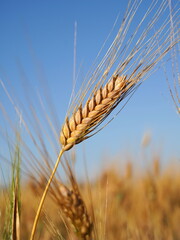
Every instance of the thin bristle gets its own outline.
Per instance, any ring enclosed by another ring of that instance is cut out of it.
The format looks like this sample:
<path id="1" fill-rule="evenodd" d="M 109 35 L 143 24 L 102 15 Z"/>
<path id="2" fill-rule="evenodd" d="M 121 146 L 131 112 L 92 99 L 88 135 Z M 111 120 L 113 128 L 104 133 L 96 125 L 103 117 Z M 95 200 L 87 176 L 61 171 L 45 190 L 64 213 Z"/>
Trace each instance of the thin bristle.
<path id="1" fill-rule="evenodd" d="M 101 86 L 97 91 L 85 104 L 83 108 L 80 106 L 76 112 L 70 118 L 66 118 L 65 124 L 63 126 L 60 135 L 60 141 L 64 149 L 65 150 L 69 150 L 74 145 L 81 142 L 88 137 L 88 133 L 95 129 L 97 125 L 101 123 L 109 114 L 113 109 L 126 95 L 126 94 L 136 83 L 132 80 L 127 80 L 125 76 L 120 76 L 116 75 L 102 88 Z"/>
<path id="2" fill-rule="evenodd" d="M 130 79 L 133 79 L 138 82 L 143 81 L 149 77 L 154 71 L 158 69 L 157 65 L 164 57 L 179 41 L 179 10 L 178 5 L 173 8 L 170 13 L 168 4 L 172 4 L 166 0 L 154 0 L 147 6 L 143 10 L 141 13 L 140 10 L 145 1 L 133 0 L 135 1 L 128 1 L 127 9 L 120 27 L 116 36 L 104 56 L 103 56 L 101 52 L 106 45 L 102 47 L 94 63 L 85 77 L 82 86 L 71 101 L 66 116 L 71 116 L 74 111 L 77 111 L 79 105 L 86 101 L 88 96 L 91 99 L 98 88 L 107 82 L 107 78 L 113 75 L 126 76 Z M 135 20 L 136 26 L 131 26 Z M 171 23 L 173 20 L 173 26 Z M 173 39 L 172 36 L 172 31 L 173 33 Z"/>

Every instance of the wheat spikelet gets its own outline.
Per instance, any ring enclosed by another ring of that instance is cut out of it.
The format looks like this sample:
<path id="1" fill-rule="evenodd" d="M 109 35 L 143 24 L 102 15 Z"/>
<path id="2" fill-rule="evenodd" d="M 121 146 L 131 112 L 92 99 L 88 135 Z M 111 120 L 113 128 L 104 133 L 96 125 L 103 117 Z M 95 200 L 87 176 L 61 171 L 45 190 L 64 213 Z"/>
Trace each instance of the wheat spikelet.
<path id="1" fill-rule="evenodd" d="M 81 239 L 86 240 L 90 239 L 90 238 L 92 231 L 92 223 L 89 216 L 84 202 L 82 198 L 81 197 L 78 187 L 74 182 L 71 189 L 67 188 L 64 184 L 60 183 L 56 180 L 56 186 L 55 188 L 51 187 L 51 194 L 59 207 L 61 211 L 64 215 L 69 221 L 73 227 L 76 235 Z"/>
<path id="2" fill-rule="evenodd" d="M 69 150 L 73 145 L 81 142 L 85 139 L 89 137 L 86 135 L 91 132 L 104 120 L 117 105 L 126 95 L 129 90 L 135 85 L 135 81 L 126 79 L 126 76 L 121 76 L 115 75 L 102 89 L 102 87 L 98 90 L 96 92 L 85 104 L 83 108 L 81 104 L 76 112 L 74 112 L 70 119 L 67 117 L 65 122 L 60 133 L 60 141 L 64 149 L 65 150 Z"/>

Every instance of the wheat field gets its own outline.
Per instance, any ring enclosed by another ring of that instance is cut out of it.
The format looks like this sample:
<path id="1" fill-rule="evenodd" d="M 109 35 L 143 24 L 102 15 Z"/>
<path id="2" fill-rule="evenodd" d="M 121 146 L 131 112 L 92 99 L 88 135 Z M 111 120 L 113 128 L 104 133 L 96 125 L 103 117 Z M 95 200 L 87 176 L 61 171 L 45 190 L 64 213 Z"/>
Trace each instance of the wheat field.
<path id="1" fill-rule="evenodd" d="M 81 195 L 86 203 L 89 215 L 93 218 L 91 206 L 93 206 L 94 222 L 94 227 L 97 231 L 98 239 L 106 239 L 110 240 L 119 239 L 130 239 L 134 240 L 145 239 L 149 240 L 158 239 L 165 239 L 169 240 L 180 239 L 179 223 L 180 215 L 180 180 L 179 165 L 169 165 L 165 167 L 161 167 L 162 160 L 161 156 L 157 156 L 152 159 L 152 165 L 144 170 L 137 173 L 132 163 L 128 162 L 122 170 L 117 166 L 110 166 L 101 173 L 93 182 L 89 183 L 91 187 L 91 192 L 92 202 L 87 189 L 88 183 L 84 181 L 79 183 Z M 44 210 L 38 225 L 37 232 L 37 239 L 82 239 L 76 236 L 76 232 L 69 232 L 68 227 L 72 223 L 65 218 L 63 219 L 63 212 L 59 205 L 50 194 L 45 203 Z M 22 185 L 21 192 L 21 239 L 28 239 L 30 234 L 35 214 L 35 210 L 38 204 L 43 189 L 41 185 L 31 180 Z M 0 227 L 1 239 L 3 239 L 3 235 L 5 223 L 5 213 L 9 199 L 9 192 L 5 188 L 1 194 L 0 200 L 1 212 L 1 223 Z"/>

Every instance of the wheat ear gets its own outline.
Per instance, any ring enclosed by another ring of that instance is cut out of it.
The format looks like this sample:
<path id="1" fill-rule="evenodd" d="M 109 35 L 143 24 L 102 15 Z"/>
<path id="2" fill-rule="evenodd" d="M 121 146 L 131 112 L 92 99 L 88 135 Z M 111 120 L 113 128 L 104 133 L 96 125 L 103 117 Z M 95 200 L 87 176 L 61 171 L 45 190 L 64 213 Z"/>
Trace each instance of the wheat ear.
<path id="1" fill-rule="evenodd" d="M 51 188 L 50 192 L 53 197 L 53 198 L 57 204 L 60 208 L 65 217 L 66 217 L 73 227 L 76 235 L 78 236 L 78 239 L 87 240 L 89 240 L 91 237 L 93 225 L 89 216 L 87 210 L 86 206 L 82 198 L 77 184 L 74 178 L 73 177 L 72 185 L 72 189 L 67 188 L 64 184 L 60 183 L 56 180 L 55 182 L 55 186 Z"/>
<path id="2" fill-rule="evenodd" d="M 96 91 L 96 93 L 85 103 L 84 107 L 80 106 L 76 112 L 74 112 L 70 119 L 67 116 L 65 123 L 62 128 L 60 135 L 60 141 L 65 151 L 73 147 L 73 145 L 77 144 L 81 142 L 90 136 L 86 136 L 95 129 L 110 113 L 117 105 L 126 96 L 128 91 L 135 85 L 135 81 L 126 79 L 126 76 L 120 76 L 116 75 L 103 87 Z"/>

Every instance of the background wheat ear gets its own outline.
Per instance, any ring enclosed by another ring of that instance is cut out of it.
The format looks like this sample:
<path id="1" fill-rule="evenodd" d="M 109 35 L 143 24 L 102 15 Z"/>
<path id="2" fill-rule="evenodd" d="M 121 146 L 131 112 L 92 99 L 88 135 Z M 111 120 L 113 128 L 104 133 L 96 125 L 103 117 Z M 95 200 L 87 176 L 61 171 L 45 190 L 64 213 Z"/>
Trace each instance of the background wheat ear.
<path id="1" fill-rule="evenodd" d="M 73 231 L 76 236 L 80 239 L 84 240 L 88 240 L 92 239 L 93 229 L 93 223 L 89 214 L 87 210 L 86 205 L 80 193 L 78 185 L 72 171 L 70 171 L 69 176 L 71 187 L 67 187 L 61 182 L 54 178 L 53 183 L 53 184 L 50 189 L 50 194 L 52 198 L 55 202 L 64 216 L 66 223 L 68 220 L 68 225 L 70 226 L 68 230 Z"/>
<path id="2" fill-rule="evenodd" d="M 126 76 L 121 76 L 117 75 L 112 77 L 110 80 L 104 87 L 102 86 L 93 94 L 92 98 L 88 99 L 83 107 L 80 105 L 77 111 L 74 112 L 70 118 L 67 117 L 63 126 L 60 133 L 60 141 L 64 150 L 66 151 L 73 147 L 73 145 L 77 144 L 81 142 L 90 136 L 88 134 L 95 130 L 97 127 L 111 112 L 126 96 L 133 87 L 135 86 L 136 82 L 132 79 L 127 80 Z"/>

